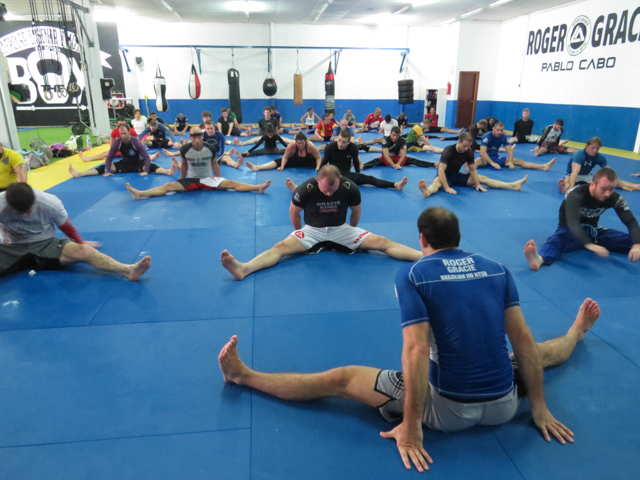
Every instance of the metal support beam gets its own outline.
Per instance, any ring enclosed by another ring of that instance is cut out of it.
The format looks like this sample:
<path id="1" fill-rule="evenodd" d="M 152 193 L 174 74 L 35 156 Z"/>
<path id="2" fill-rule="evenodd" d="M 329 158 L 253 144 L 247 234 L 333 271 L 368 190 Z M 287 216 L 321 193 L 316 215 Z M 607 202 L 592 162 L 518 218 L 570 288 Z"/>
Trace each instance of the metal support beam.
<path id="1" fill-rule="evenodd" d="M 82 29 L 87 40 L 88 46 L 94 48 L 95 44 L 91 39 L 90 35 L 88 33 L 83 21 L 80 16 L 78 12 L 76 10 L 72 10 L 76 17 L 77 21 Z M 85 8 L 83 11 L 86 10 Z M 88 10 L 87 12 L 84 13 L 88 13 Z"/>
<path id="2" fill-rule="evenodd" d="M 195 48 L 195 50 L 197 55 L 199 67 L 199 72 L 202 76 L 201 59 L 201 49 L 199 48 Z"/>
<path id="3" fill-rule="evenodd" d="M 131 71 L 127 58 L 126 53 L 128 53 L 128 49 L 122 48 L 121 47 L 119 48 L 122 53 L 126 65 L 127 71 L 127 72 L 131 72 Z"/>
<path id="4" fill-rule="evenodd" d="M 403 52 L 401 52 L 402 60 L 400 68 L 399 73 L 402 73 L 404 64 L 407 56 L 409 53 L 408 49 L 407 51 Z"/>
<path id="5" fill-rule="evenodd" d="M 338 65 L 340 54 L 342 51 L 341 49 L 339 50 L 334 51 L 334 66 L 335 72 L 334 72 L 337 76 Z"/>
<path id="6" fill-rule="evenodd" d="M 62 3 L 73 8 L 81 11 L 86 14 L 90 13 L 90 10 L 87 8 L 79 5 L 69 0 L 60 0 Z"/>

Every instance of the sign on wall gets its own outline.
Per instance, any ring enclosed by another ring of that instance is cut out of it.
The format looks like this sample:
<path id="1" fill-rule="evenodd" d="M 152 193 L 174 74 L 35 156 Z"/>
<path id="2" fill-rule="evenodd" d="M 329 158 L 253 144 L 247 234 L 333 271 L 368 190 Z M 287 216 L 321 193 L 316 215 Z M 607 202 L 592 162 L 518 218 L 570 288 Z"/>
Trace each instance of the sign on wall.
<path id="1" fill-rule="evenodd" d="M 76 102 L 86 106 L 85 81 L 81 66 L 80 46 L 74 32 L 67 31 L 68 47 L 63 29 L 56 26 L 44 26 L 32 27 L 30 22 L 1 22 L 0 27 L 0 49 L 6 58 L 12 84 L 26 84 L 30 92 L 30 100 L 19 103 L 18 107 L 34 107 L 29 109 L 19 108 L 15 112 L 17 126 L 68 125 L 78 119 Z M 104 78 L 114 78 L 116 89 L 124 93 L 124 85 L 121 61 L 118 48 L 118 37 L 116 24 L 98 23 L 98 36 Z M 73 73 L 81 93 L 78 97 L 70 97 L 65 90 Z M 43 48 L 37 48 L 37 38 L 41 39 L 40 44 Z M 99 96 L 100 92 L 93 93 Z"/>

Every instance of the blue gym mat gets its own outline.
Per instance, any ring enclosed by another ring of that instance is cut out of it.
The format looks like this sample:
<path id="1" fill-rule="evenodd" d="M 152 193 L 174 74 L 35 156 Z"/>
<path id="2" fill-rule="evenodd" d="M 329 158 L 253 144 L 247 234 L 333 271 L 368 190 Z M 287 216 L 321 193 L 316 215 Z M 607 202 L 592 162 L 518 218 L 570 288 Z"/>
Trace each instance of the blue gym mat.
<path id="1" fill-rule="evenodd" d="M 71 179 L 48 191 L 60 197 L 82 237 L 103 243 L 102 252 L 128 264 L 150 254 L 153 266 L 137 283 L 81 265 L 54 272 L 23 273 L 0 279 L 0 405 L 0 478 L 174 479 L 181 478 L 259 479 L 404 478 L 418 473 L 405 471 L 394 443 L 378 435 L 392 428 L 373 408 L 338 399 L 294 404 L 224 382 L 217 363 L 218 352 L 234 333 L 239 336 L 239 354 L 250 367 L 269 372 L 315 372 L 350 364 L 400 369 L 402 344 L 401 318 L 392 282 L 403 262 L 375 253 L 296 255 L 237 283 L 219 262 L 224 248 L 245 262 L 290 234 L 288 177 L 298 184 L 315 175 L 313 170 L 260 171 L 221 166 L 222 177 L 253 184 L 273 181 L 266 193 L 192 192 L 134 202 L 123 184 L 144 190 L 172 180 L 169 176 L 128 174 Z M 498 427 L 485 427 L 449 434 L 425 430 L 425 448 L 435 460 L 428 477 L 454 479 L 543 479 L 592 478 L 638 479 L 640 473 L 635 456 L 640 449 L 640 418 L 634 413 L 640 391 L 639 265 L 618 254 L 604 260 L 585 250 L 565 255 L 553 265 L 532 273 L 523 255 L 524 244 L 532 238 L 540 245 L 555 231 L 562 197 L 556 183 L 563 176 L 570 156 L 561 154 L 551 172 L 483 168 L 479 174 L 510 182 L 530 175 L 521 192 L 493 190 L 483 193 L 458 186 L 456 196 L 441 191 L 426 200 L 418 188 L 420 178 L 432 182 L 436 169 L 379 167 L 363 172 L 395 182 L 407 175 L 409 182 L 402 192 L 362 186 L 362 228 L 418 249 L 417 217 L 424 208 L 441 204 L 458 214 L 463 237 L 460 248 L 498 260 L 510 269 L 518 287 L 523 311 L 538 342 L 566 333 L 585 297 L 598 300 L 603 314 L 566 365 L 545 372 L 545 393 L 551 412 L 575 432 L 575 445 L 546 444 L 532 423 L 528 402 L 524 401 L 514 421 Z M 623 180 L 638 182 L 629 174 L 640 171 L 640 162 L 607 156 Z M 535 158 L 526 144 L 517 146 L 516 157 L 543 164 L 552 157 Z M 621 192 L 634 212 L 640 217 L 640 192 Z M 601 217 L 602 226 L 625 229 L 611 210 Z M 439 154 L 411 153 L 414 157 L 435 162 Z M 275 156 L 250 158 L 254 164 L 264 164 Z M 171 160 L 163 154 L 156 163 L 167 168 Z M 381 154 L 361 153 L 363 163 Z M 365 141 L 379 135 L 364 134 Z"/>

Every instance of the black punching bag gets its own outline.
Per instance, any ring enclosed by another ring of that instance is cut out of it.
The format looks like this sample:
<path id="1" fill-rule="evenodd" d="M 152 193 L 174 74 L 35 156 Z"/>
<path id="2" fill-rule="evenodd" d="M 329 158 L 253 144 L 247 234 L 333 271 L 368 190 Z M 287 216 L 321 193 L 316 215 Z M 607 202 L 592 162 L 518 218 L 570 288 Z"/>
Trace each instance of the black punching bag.
<path id="1" fill-rule="evenodd" d="M 240 100 L 239 73 L 235 68 L 228 69 L 229 98 L 229 102 L 231 111 L 236 115 L 236 118 L 239 124 L 242 123 L 241 98 Z"/>
<path id="2" fill-rule="evenodd" d="M 325 76 L 325 113 L 335 113 L 335 77 L 333 71 L 330 60 L 328 70 Z"/>
<path id="3" fill-rule="evenodd" d="M 268 75 L 266 79 L 264 80 L 263 85 L 263 91 L 265 95 L 271 97 L 275 95 L 277 91 L 277 85 L 275 80 L 269 72 Z"/>
<path id="4" fill-rule="evenodd" d="M 410 79 L 398 81 L 398 99 L 399 104 L 414 104 L 414 86 L 413 88 L 414 81 Z"/>

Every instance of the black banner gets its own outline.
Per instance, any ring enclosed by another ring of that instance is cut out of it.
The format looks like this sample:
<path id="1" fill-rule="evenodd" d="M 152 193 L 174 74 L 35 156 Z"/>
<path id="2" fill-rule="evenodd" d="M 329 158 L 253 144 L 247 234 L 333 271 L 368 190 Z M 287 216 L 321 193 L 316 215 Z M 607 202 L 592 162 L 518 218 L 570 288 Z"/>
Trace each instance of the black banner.
<path id="1" fill-rule="evenodd" d="M 38 26 L 35 31 L 30 22 L 0 22 L 0 49 L 6 58 L 12 84 L 26 84 L 29 88 L 31 98 L 14 106 L 17 126 L 66 126 L 79 120 L 76 105 L 77 100 L 69 97 L 65 90 L 73 73 L 81 90 L 84 89 L 85 83 L 80 64 L 80 47 L 74 32 L 68 30 L 69 49 L 64 38 L 64 31 L 61 24 L 53 26 Z M 97 23 L 99 46 L 100 44 L 103 77 L 115 79 L 115 90 L 125 94 L 122 65 L 118 48 L 119 43 L 116 24 Z M 86 105 L 86 97 L 84 91 L 79 98 L 81 105 Z M 101 92 L 93 92 L 94 97 L 101 98 Z M 40 50 L 36 47 L 38 37 L 42 46 Z"/>

